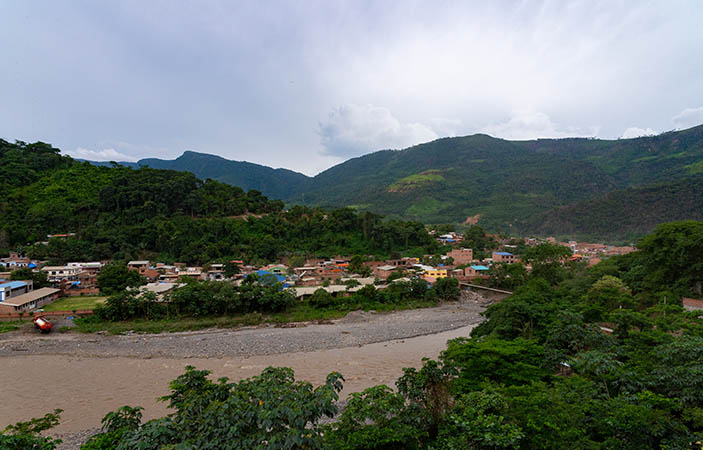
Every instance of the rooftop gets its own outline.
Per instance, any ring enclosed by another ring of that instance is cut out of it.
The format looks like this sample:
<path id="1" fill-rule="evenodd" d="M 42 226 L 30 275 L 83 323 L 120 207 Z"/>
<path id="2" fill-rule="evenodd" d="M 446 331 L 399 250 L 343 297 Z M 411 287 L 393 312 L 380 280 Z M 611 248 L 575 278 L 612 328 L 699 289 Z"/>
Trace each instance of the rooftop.
<path id="1" fill-rule="evenodd" d="M 11 289 L 15 289 L 23 287 L 27 285 L 27 282 L 23 281 L 8 281 L 10 282 L 5 282 L 0 284 L 0 289 L 10 288 Z"/>
<path id="2" fill-rule="evenodd" d="M 42 288 L 14 297 L 13 297 L 1 303 L 4 305 L 15 306 L 22 306 L 33 301 L 58 293 L 61 289 L 47 288 Z"/>

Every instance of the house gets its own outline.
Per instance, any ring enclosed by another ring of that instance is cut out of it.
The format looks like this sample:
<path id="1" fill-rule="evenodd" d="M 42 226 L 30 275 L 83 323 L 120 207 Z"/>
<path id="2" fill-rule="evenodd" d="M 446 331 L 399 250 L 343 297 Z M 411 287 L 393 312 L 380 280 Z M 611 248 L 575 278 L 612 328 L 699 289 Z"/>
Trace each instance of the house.
<path id="1" fill-rule="evenodd" d="M 60 293 L 60 289 L 48 288 L 42 288 L 9 298 L 0 302 L 0 313 L 27 312 L 41 307 L 58 299 Z"/>
<path id="2" fill-rule="evenodd" d="M 452 258 L 454 262 L 454 265 L 458 265 L 469 264 L 473 261 L 473 250 L 469 248 L 470 249 L 462 248 L 457 248 L 450 251 L 445 255 L 449 258 Z"/>
<path id="3" fill-rule="evenodd" d="M 473 276 L 472 277 L 485 275 L 489 268 L 483 265 L 471 265 L 465 269 L 465 273 L 469 276 Z"/>
<path id="4" fill-rule="evenodd" d="M 387 265 L 379 266 L 374 269 L 374 277 L 379 278 L 377 279 L 385 280 L 390 276 L 392 272 L 396 270 L 399 267 L 388 264 Z"/>
<path id="5" fill-rule="evenodd" d="M 70 281 L 68 282 L 78 281 L 78 276 L 81 271 L 81 268 L 77 266 L 47 266 L 40 269 L 47 274 L 48 281 L 54 284 L 58 284 L 64 281 Z"/>
<path id="6" fill-rule="evenodd" d="M 703 300 L 701 300 L 690 298 L 684 298 L 686 297 L 682 298 L 682 304 L 685 309 L 689 311 L 703 311 Z"/>
<path id="7" fill-rule="evenodd" d="M 129 261 L 127 265 L 130 270 L 136 270 L 140 272 L 141 273 L 149 268 L 150 265 L 150 261 L 146 260 L 135 260 L 133 261 Z"/>
<path id="8" fill-rule="evenodd" d="M 447 277 L 447 269 L 433 268 L 429 269 L 431 270 L 425 270 L 424 277 L 427 280 L 429 276 L 429 278 L 438 279 Z"/>
<path id="9" fill-rule="evenodd" d="M 13 270 L 29 267 L 32 262 L 29 258 L 24 257 L 20 257 L 17 252 L 10 252 L 9 257 L 0 259 L 0 265 L 12 271 Z"/>
<path id="10" fill-rule="evenodd" d="M 11 281 L 1 282 L 0 287 L 0 302 L 4 301 L 10 298 L 25 294 L 33 290 L 33 283 L 30 279 L 29 281 Z"/>
<path id="11" fill-rule="evenodd" d="M 520 261 L 520 257 L 509 252 L 501 251 L 496 252 L 495 250 L 492 254 L 492 261 L 495 263 L 515 263 Z"/>

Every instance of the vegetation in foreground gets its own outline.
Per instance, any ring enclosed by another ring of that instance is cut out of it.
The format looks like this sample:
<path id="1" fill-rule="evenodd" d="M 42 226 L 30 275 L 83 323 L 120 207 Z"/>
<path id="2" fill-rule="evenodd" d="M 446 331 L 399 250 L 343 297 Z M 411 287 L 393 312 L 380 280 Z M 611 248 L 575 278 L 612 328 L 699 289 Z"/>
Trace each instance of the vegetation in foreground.
<path id="1" fill-rule="evenodd" d="M 142 423 L 140 408 L 124 407 L 104 417 L 102 432 L 91 439 L 83 449 L 165 449 L 169 448 L 296 449 L 630 449 L 635 448 L 696 449 L 703 438 L 703 314 L 685 311 L 679 303 L 680 296 L 697 292 L 703 284 L 700 257 L 703 251 L 703 223 L 685 222 L 663 225 L 642 241 L 639 252 L 611 259 L 588 269 L 578 266 L 559 272 L 554 283 L 536 277 L 527 281 L 511 297 L 486 309 L 486 321 L 472 331 L 472 338 L 452 339 L 438 360 L 425 360 L 421 369 L 406 369 L 396 383 L 397 392 L 382 384 L 351 395 L 347 405 L 333 423 L 323 424 L 320 419 L 338 414 L 336 402 L 344 378 L 332 371 L 325 384 L 316 388 L 297 379 L 289 368 L 268 368 L 258 376 L 233 383 L 226 379 L 208 380 L 208 372 L 190 367 L 171 384 L 171 393 L 165 397 L 173 414 Z M 11 430 L 0 436 L 4 441 L 17 438 Z M 605 324 L 614 331 L 610 334 L 603 331 Z"/>

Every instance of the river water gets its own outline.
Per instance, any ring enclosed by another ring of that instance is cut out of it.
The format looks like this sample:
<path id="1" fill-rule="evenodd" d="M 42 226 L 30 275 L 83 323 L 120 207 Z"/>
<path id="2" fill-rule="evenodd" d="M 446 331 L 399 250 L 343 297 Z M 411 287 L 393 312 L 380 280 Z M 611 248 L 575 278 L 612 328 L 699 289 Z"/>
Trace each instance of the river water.
<path id="1" fill-rule="evenodd" d="M 323 383 L 328 373 L 336 370 L 345 377 L 343 396 L 379 384 L 393 385 L 405 367 L 419 367 L 423 357 L 436 358 L 446 346 L 446 341 L 456 337 L 468 336 L 472 325 L 440 333 L 405 339 L 344 348 L 263 356 L 216 358 L 180 358 L 78 357 L 51 355 L 8 356 L 0 358 L 0 391 L 2 395 L 0 403 L 0 429 L 11 423 L 40 416 L 56 408 L 62 408 L 61 424 L 53 431 L 70 432 L 99 427 L 101 417 L 123 405 L 144 407 L 144 420 L 163 416 L 169 412 L 164 402 L 158 402 L 155 398 L 168 394 L 168 383 L 184 372 L 186 364 L 212 371 L 212 379 L 227 377 L 234 381 L 256 375 L 267 366 L 284 366 L 293 368 L 297 378 L 317 384 Z"/>

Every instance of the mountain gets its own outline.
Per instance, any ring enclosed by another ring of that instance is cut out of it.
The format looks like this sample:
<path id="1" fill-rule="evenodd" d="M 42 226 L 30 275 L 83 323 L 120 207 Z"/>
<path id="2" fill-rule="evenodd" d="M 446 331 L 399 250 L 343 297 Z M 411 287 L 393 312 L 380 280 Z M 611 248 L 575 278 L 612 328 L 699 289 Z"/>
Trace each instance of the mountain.
<path id="1" fill-rule="evenodd" d="M 175 160 L 144 159 L 136 165 L 190 171 L 200 178 L 209 178 L 250 189 L 257 189 L 269 197 L 281 199 L 290 204 L 318 205 L 325 207 L 349 206 L 361 210 L 368 210 L 391 217 L 433 223 L 460 222 L 478 215 L 480 224 L 490 229 L 516 233 L 575 234 L 624 238 L 647 233 L 660 220 L 699 218 L 697 211 L 703 210 L 703 204 L 690 205 L 690 198 L 698 199 L 698 174 L 703 173 L 703 126 L 633 139 L 604 140 L 588 138 L 542 139 L 526 141 L 510 141 L 479 134 L 470 136 L 440 139 L 403 150 L 382 150 L 343 162 L 311 178 L 285 169 L 274 169 L 246 162 L 231 161 L 215 156 L 187 151 Z M 596 226 L 599 218 L 605 218 L 603 208 L 613 212 L 618 225 L 613 232 L 612 222 Z M 647 207 L 647 203 L 658 205 L 656 210 Z"/>
<path id="2" fill-rule="evenodd" d="M 265 166 L 248 162 L 228 160 L 219 156 L 191 151 L 185 151 L 182 155 L 173 160 L 167 160 L 155 158 L 142 159 L 137 162 L 118 162 L 122 166 L 134 168 L 145 167 L 160 169 L 191 172 L 197 177 L 204 180 L 208 178 L 239 187 L 245 190 L 257 190 L 268 197 L 278 199 L 287 198 L 293 192 L 302 192 L 310 182 L 310 178 L 303 174 L 287 169 L 275 169 Z M 87 161 L 97 166 L 111 166 L 110 162 Z"/>
<path id="3" fill-rule="evenodd" d="M 381 151 L 350 160 L 329 169 L 316 176 L 304 194 L 283 199 L 289 202 L 301 202 L 324 205 L 349 205 L 387 215 L 433 223 L 462 221 L 479 213 L 479 223 L 490 228 L 526 233 L 543 232 L 546 228 L 539 226 L 534 219 L 562 207 L 576 204 L 581 209 L 597 205 L 584 202 L 605 199 L 607 194 L 624 191 L 613 198 L 625 199 L 629 194 L 641 199 L 643 191 L 653 195 L 665 194 L 670 201 L 677 198 L 664 188 L 670 182 L 685 182 L 703 171 L 703 125 L 686 130 L 666 133 L 657 136 L 615 140 L 585 139 L 543 139 L 528 141 L 509 141 L 482 135 L 441 139 L 400 151 Z M 589 228 L 591 220 L 582 215 L 586 222 L 576 222 L 563 229 L 552 226 L 550 233 L 572 232 L 580 227 Z M 673 202 L 668 206 L 673 214 L 686 218 L 692 212 Z M 629 201 L 617 206 L 627 212 Z M 645 189 L 636 195 L 627 189 Z M 611 201 L 602 204 L 611 208 L 617 207 Z M 622 229 L 623 235 L 636 229 Z M 647 186 L 660 186 L 653 190 L 646 190 Z M 555 220 L 554 224 L 566 222 Z"/>
<path id="4" fill-rule="evenodd" d="M 524 227 L 540 235 L 558 235 L 587 239 L 595 237 L 612 242 L 618 241 L 631 242 L 648 233 L 661 223 L 680 220 L 703 220 L 703 173 L 689 178 L 648 186 L 614 191 L 597 198 L 553 209 L 529 219 Z"/>
<path id="5" fill-rule="evenodd" d="M 140 167 L 146 166 L 157 169 L 164 169 L 182 171 L 188 171 L 203 179 L 209 178 L 240 187 L 245 190 L 258 190 L 268 197 L 279 199 L 287 198 L 291 191 L 298 192 L 305 189 L 310 180 L 306 175 L 286 169 L 274 169 L 269 167 L 248 162 L 228 160 L 218 156 L 190 151 L 187 151 L 174 160 L 165 160 L 153 158 L 143 159 L 136 164 Z"/>

